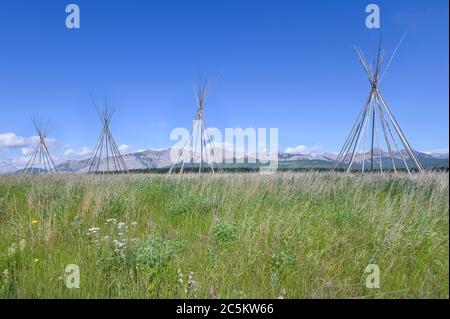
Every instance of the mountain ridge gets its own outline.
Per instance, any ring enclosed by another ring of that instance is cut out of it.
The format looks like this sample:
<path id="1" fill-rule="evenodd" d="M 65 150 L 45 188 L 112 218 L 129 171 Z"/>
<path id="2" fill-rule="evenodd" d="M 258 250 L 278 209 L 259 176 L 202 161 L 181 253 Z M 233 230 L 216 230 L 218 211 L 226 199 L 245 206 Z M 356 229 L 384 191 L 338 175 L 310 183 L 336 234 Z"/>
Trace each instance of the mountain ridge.
<path id="1" fill-rule="evenodd" d="M 316 168 L 329 168 L 333 167 L 337 154 L 324 152 L 312 154 L 297 152 L 278 152 L 278 167 L 281 169 Z M 172 165 L 170 158 L 170 148 L 158 150 L 150 149 L 127 153 L 122 156 L 129 170 L 167 169 Z M 420 161 L 425 168 L 449 167 L 449 153 L 428 153 L 415 151 Z M 224 150 L 225 158 L 233 161 L 233 164 L 228 163 L 224 165 L 227 167 L 244 167 L 253 168 L 261 166 L 261 162 L 255 161 L 254 156 L 243 154 L 238 155 L 232 151 Z M 90 158 L 75 160 L 68 160 L 56 165 L 58 172 L 69 173 L 87 173 L 89 169 Z M 392 163 L 389 153 L 382 150 L 374 149 L 374 166 L 379 167 L 380 153 L 381 155 L 381 163 L 384 168 L 388 169 L 392 168 Z M 370 152 L 356 153 L 354 160 L 354 168 L 357 169 L 362 167 L 363 160 L 366 168 L 368 166 L 371 153 Z M 0 174 L 21 172 L 21 170 L 10 163 L 6 162 L 0 162 Z M 399 152 L 392 152 L 394 161 L 397 168 L 405 168 Z M 406 150 L 401 152 L 406 155 Z"/>

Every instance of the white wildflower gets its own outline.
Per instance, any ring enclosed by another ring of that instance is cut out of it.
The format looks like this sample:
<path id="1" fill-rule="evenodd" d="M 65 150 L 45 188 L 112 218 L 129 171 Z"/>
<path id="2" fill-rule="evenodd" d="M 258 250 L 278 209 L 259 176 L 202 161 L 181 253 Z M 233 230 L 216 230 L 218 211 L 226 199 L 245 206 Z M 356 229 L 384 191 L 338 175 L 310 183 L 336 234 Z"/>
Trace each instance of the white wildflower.
<path id="1" fill-rule="evenodd" d="M 91 227 L 93 228 L 88 229 L 88 233 L 87 234 L 88 236 L 95 235 L 99 232 L 100 228 L 96 227 Z"/>
<path id="2" fill-rule="evenodd" d="M 8 248 L 7 252 L 8 256 L 11 256 L 15 254 L 17 249 L 17 245 L 16 243 L 12 243 L 10 247 Z"/>
<path id="3" fill-rule="evenodd" d="M 185 290 L 186 293 L 192 294 L 195 298 L 197 297 L 196 292 L 197 294 L 198 287 L 197 283 L 193 278 L 193 272 L 191 271 L 190 270 L 188 278 L 187 287 Z"/>
<path id="4" fill-rule="evenodd" d="M 125 244 L 125 243 L 115 239 L 114 241 L 113 239 L 113 243 L 117 248 L 121 248 L 126 245 Z"/>
<path id="5" fill-rule="evenodd" d="M 182 269 L 177 269 L 178 278 L 178 282 L 181 284 L 183 284 L 184 280 L 183 282 L 183 274 L 181 270 Z"/>

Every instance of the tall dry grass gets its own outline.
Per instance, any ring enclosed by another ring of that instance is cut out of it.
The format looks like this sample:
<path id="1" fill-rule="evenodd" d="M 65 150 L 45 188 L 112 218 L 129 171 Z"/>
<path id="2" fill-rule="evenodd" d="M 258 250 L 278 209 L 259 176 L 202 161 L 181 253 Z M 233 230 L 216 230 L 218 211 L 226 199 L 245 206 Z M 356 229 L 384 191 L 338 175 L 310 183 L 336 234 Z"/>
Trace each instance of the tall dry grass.
<path id="1" fill-rule="evenodd" d="M 182 298 L 278 298 L 448 298 L 449 238 L 448 173 L 427 173 L 420 175 L 349 175 L 310 172 L 306 173 L 283 173 L 272 175 L 239 174 L 172 177 L 141 175 L 113 176 L 59 175 L 55 176 L 0 176 L 0 297 L 13 298 Z M 79 289 L 67 289 L 64 282 L 64 269 L 67 264 L 76 264 L 80 266 L 81 281 Z M 378 264 L 381 273 L 379 289 L 366 289 L 364 270 L 368 264 Z"/>

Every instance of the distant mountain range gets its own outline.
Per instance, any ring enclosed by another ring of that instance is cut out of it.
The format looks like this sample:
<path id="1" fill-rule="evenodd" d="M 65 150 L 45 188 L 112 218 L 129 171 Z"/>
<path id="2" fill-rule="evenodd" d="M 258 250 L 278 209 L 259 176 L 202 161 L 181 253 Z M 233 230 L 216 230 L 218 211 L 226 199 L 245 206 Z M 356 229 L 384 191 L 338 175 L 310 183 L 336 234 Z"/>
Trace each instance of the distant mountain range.
<path id="1" fill-rule="evenodd" d="M 279 153 L 279 168 L 329 168 L 334 166 L 337 154 L 332 153 L 324 153 L 313 156 L 300 154 L 293 154 Z M 416 156 L 424 168 L 432 168 L 449 167 L 449 153 L 426 153 L 415 151 Z M 386 169 L 392 169 L 393 167 L 389 153 L 380 149 L 374 149 L 374 167 L 378 169 L 380 166 L 380 157 L 381 159 L 381 166 Z M 354 160 L 353 169 L 361 169 L 364 161 L 364 167 L 368 168 L 370 165 L 371 152 L 367 152 L 363 153 L 356 153 Z M 403 150 L 402 153 L 398 152 L 393 152 L 392 155 L 395 167 L 400 169 L 405 168 L 402 158 L 402 154 L 410 168 L 412 163 L 408 156 L 407 152 Z M 350 162 L 350 155 L 346 157 L 346 162 Z"/>
<path id="2" fill-rule="evenodd" d="M 331 153 L 309 154 L 280 152 L 278 155 L 278 168 L 283 169 L 322 168 L 324 169 L 333 167 L 337 154 Z M 146 150 L 123 155 L 124 160 L 129 170 L 165 169 L 171 166 L 170 153 L 170 149 L 162 150 Z M 428 153 L 416 152 L 417 157 L 425 168 L 449 167 L 449 153 Z M 81 160 L 70 160 L 57 165 L 58 172 L 75 173 L 87 173 L 90 159 L 83 159 Z M 375 149 L 374 152 L 375 156 L 374 161 L 374 166 L 379 168 L 380 154 L 383 168 L 389 169 L 392 168 L 392 163 L 388 153 L 382 150 Z M 258 162 L 252 161 L 255 157 L 250 155 L 239 158 L 245 163 L 227 164 L 222 165 L 225 167 L 253 168 L 261 166 Z M 365 168 L 369 167 L 370 152 L 356 154 L 353 167 L 357 169 L 361 168 L 364 160 L 365 162 Z M 5 162 L 0 162 L 0 174 L 20 172 L 20 170 L 9 163 Z M 400 152 L 394 152 L 393 155 L 395 164 L 398 169 L 404 167 Z M 232 153 L 227 151 L 225 157 L 235 159 L 240 157 Z M 104 160 L 100 165 L 100 167 L 106 166 Z"/>

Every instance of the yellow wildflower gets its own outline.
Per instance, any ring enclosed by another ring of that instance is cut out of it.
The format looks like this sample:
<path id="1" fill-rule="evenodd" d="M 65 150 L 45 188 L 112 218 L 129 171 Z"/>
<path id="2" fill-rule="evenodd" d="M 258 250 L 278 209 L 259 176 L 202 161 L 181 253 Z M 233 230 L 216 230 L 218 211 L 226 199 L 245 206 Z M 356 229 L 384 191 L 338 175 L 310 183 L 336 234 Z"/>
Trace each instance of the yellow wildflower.
<path id="1" fill-rule="evenodd" d="M 34 219 L 33 218 L 32 223 L 33 225 L 38 224 L 38 220 Z"/>

